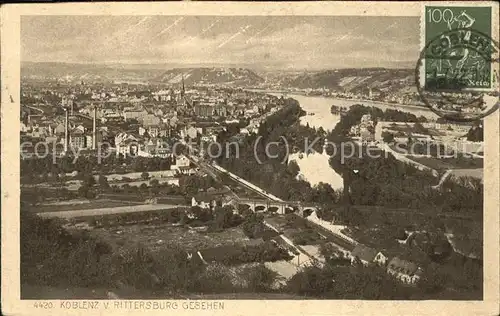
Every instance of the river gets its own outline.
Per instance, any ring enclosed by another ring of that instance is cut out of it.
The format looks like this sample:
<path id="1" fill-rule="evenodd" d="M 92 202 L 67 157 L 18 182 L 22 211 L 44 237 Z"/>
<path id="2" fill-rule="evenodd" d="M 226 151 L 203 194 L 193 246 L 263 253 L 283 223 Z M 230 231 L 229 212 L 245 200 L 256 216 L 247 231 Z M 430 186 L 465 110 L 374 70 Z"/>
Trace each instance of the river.
<path id="1" fill-rule="evenodd" d="M 295 160 L 300 168 L 300 176 L 314 186 L 321 182 L 330 184 L 333 189 L 337 190 L 343 187 L 343 178 L 333 170 L 329 164 L 329 156 L 325 153 L 313 153 L 308 155 L 296 154 L 291 154 L 289 160 Z M 316 128 L 322 127 L 326 131 L 332 130 L 340 120 L 340 115 L 333 115 L 330 110 L 333 100 L 328 98 L 320 97 L 315 97 L 299 95 L 288 95 L 299 102 L 302 109 L 309 114 L 300 118 L 301 124 Z M 281 94 L 271 93 L 272 95 L 281 96 Z M 308 115 L 313 113 L 315 115 Z"/>
<path id="2" fill-rule="evenodd" d="M 438 116 L 433 112 L 426 108 L 413 105 L 402 105 L 366 100 L 341 99 L 316 96 L 309 96 L 297 94 L 288 94 L 287 96 L 298 101 L 301 107 L 308 114 L 300 118 L 301 124 L 316 128 L 322 127 L 326 131 L 332 130 L 340 120 L 340 116 L 331 114 L 331 106 L 334 105 L 348 108 L 355 104 L 360 104 L 377 107 L 383 110 L 390 109 L 396 109 L 414 114 L 417 116 L 423 116 L 431 120 L 435 120 Z M 300 175 L 313 186 L 320 182 L 329 183 L 335 189 L 341 189 L 343 185 L 342 177 L 339 175 L 330 167 L 328 162 L 329 158 L 326 154 L 315 153 L 307 155 L 294 154 L 290 156 L 290 160 L 295 160 L 300 168 Z M 280 97 L 284 94 L 275 91 L 253 90 L 252 91 L 267 93 L 275 96 Z"/>
<path id="3" fill-rule="evenodd" d="M 326 130 L 331 130 L 339 120 L 339 116 L 331 114 L 330 110 L 332 105 L 348 108 L 356 104 L 361 104 L 367 106 L 371 106 L 379 108 L 383 110 L 390 109 L 395 109 L 413 114 L 417 116 L 423 116 L 430 120 L 435 120 L 439 117 L 428 108 L 412 105 L 404 105 L 365 100 L 343 99 L 316 96 L 308 96 L 296 94 L 290 94 L 287 96 L 294 99 L 299 102 L 302 109 L 308 113 L 314 113 L 314 115 L 308 115 L 300 119 L 303 124 L 309 123 L 310 127 L 322 127 Z M 268 93 L 279 97 L 283 95 L 282 93 Z"/>

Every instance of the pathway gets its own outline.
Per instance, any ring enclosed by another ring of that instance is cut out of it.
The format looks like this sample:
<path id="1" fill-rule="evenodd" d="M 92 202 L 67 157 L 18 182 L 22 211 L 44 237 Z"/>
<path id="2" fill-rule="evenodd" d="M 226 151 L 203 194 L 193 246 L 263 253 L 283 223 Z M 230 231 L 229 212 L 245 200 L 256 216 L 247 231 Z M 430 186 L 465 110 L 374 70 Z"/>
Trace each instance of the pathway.
<path id="1" fill-rule="evenodd" d="M 142 205 L 138 205 L 118 207 L 101 208 L 93 209 L 76 210 L 68 211 L 61 211 L 47 212 L 37 213 L 40 217 L 51 218 L 49 217 L 70 218 L 88 216 L 95 216 L 111 214 L 118 214 L 140 212 L 144 212 L 170 209 L 179 208 L 179 205 L 159 204 L 146 204 Z"/>

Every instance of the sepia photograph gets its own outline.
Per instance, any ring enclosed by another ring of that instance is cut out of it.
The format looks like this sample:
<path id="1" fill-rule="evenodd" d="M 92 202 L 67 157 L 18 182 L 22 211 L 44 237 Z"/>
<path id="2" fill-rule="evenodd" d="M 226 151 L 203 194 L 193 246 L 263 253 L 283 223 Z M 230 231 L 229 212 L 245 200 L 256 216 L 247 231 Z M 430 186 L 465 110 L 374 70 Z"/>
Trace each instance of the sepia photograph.
<path id="1" fill-rule="evenodd" d="M 247 13 L 153 14 L 84 14 L 19 14 L 19 95 L 9 93 L 12 113 L 6 121 L 2 95 L 2 192 L 7 185 L 18 192 L 19 299 L 33 301 L 37 309 L 97 309 L 106 304 L 120 310 L 222 310 L 229 300 L 284 301 L 338 300 L 383 301 L 483 301 L 485 297 L 485 268 L 490 262 L 498 268 L 498 256 L 487 262 L 485 225 L 493 225 L 498 236 L 498 223 L 485 220 L 486 202 L 494 203 L 491 212 L 498 212 L 498 159 L 488 161 L 486 119 L 498 133 L 498 4 L 413 3 L 412 14 L 333 14 L 328 15 Z M 15 142 L 19 153 L 7 157 L 3 143 Z M 486 178 L 490 177 L 495 198 L 487 197 Z M 10 172 L 15 172 L 20 185 L 3 179 Z M 13 159 L 19 171 L 3 162 Z"/>

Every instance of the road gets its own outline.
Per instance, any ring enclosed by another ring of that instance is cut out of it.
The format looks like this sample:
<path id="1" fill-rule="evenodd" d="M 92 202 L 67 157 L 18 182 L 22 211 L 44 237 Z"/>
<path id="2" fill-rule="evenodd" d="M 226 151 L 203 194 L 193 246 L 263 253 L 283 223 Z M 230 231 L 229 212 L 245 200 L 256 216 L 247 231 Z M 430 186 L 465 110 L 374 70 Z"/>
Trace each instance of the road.
<path id="1" fill-rule="evenodd" d="M 452 169 L 448 169 L 442 176 L 437 185 L 431 186 L 434 189 L 440 188 L 446 179 L 449 177 L 453 170 Z"/>
<path id="2" fill-rule="evenodd" d="M 35 110 L 39 112 L 39 115 L 43 115 L 44 114 L 44 110 L 36 107 L 35 106 L 27 105 L 23 105 L 23 107 L 27 107 L 27 108 Z"/>
<path id="3" fill-rule="evenodd" d="M 215 169 L 219 172 L 225 174 L 235 181 L 239 183 L 241 185 L 249 189 L 270 200 L 280 202 L 284 202 L 283 200 L 271 194 L 255 185 L 236 175 L 232 173 L 220 166 L 213 162 L 212 167 Z"/>
<path id="4" fill-rule="evenodd" d="M 229 177 L 236 182 L 242 186 L 247 188 L 260 195 L 267 199 L 280 202 L 284 202 L 283 200 L 269 193 L 255 185 L 228 171 L 214 162 L 211 164 L 205 162 L 199 158 L 191 154 L 185 155 L 194 163 L 197 165 L 212 177 L 217 178 L 217 174 L 223 174 Z M 197 153 L 198 151 L 188 143 L 182 140 L 183 145 L 189 148 L 189 152 Z"/>
<path id="5" fill-rule="evenodd" d="M 139 212 L 144 212 L 160 210 L 172 209 L 181 207 L 179 205 L 161 204 L 145 204 L 139 205 L 117 207 L 102 208 L 92 209 L 75 210 L 67 211 L 63 211 L 45 212 L 37 213 L 38 216 L 46 218 L 58 217 L 61 218 L 70 218 L 88 216 L 95 216 L 111 214 L 119 214 Z"/>

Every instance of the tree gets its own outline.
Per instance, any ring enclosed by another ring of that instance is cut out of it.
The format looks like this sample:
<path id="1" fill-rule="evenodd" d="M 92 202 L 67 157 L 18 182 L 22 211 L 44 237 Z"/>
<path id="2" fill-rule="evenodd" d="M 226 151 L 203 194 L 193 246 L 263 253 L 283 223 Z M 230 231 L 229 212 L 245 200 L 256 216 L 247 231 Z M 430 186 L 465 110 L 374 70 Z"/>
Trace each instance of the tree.
<path id="1" fill-rule="evenodd" d="M 263 222 L 263 218 L 261 214 L 253 213 L 244 221 L 243 226 L 243 230 L 245 234 L 246 235 L 250 238 L 255 238 L 259 236 L 265 229 Z"/>
<path id="2" fill-rule="evenodd" d="M 395 134 L 391 133 L 385 131 L 383 132 L 382 133 L 382 138 L 385 143 L 390 143 L 394 141 L 394 135 Z"/>
<path id="3" fill-rule="evenodd" d="M 418 283 L 418 287 L 426 293 L 429 294 L 434 294 L 441 291 L 446 288 L 448 281 L 448 276 L 442 271 L 438 265 L 433 264 L 428 266 L 419 282 Z"/>
<path id="4" fill-rule="evenodd" d="M 90 174 L 88 173 L 83 176 L 83 182 L 86 186 L 91 187 L 95 185 L 95 181 L 94 176 L 90 173 Z"/>
<path id="5" fill-rule="evenodd" d="M 149 178 L 149 174 L 148 172 L 144 172 L 141 174 L 141 178 L 144 180 L 150 179 Z"/>
<path id="6" fill-rule="evenodd" d="M 100 188 L 105 189 L 109 188 L 109 184 L 106 176 L 105 176 L 101 174 L 98 179 L 98 183 L 100 187 Z"/>
<path id="7" fill-rule="evenodd" d="M 253 214 L 252 210 L 251 210 L 249 205 L 245 204 L 238 204 L 237 209 L 238 209 L 238 213 L 242 216 L 246 218 L 252 214 Z"/>
<path id="8" fill-rule="evenodd" d="M 215 210 L 215 223 L 214 223 L 216 228 L 219 229 L 227 228 L 232 226 L 232 221 L 233 213 L 231 208 L 225 207 L 216 207 Z"/>
<path id="9" fill-rule="evenodd" d="M 287 282 L 286 287 L 288 291 L 301 295 L 304 295 L 316 297 L 323 297 L 334 288 L 333 272 L 329 269 L 323 269 L 318 266 L 312 265 L 314 266 L 307 266 L 301 271 L 292 276 L 292 278 Z"/>
<path id="10" fill-rule="evenodd" d="M 300 172 L 300 168 L 297 163 L 297 162 L 293 160 L 289 162 L 288 165 L 287 169 L 291 176 L 292 175 L 294 177 Z"/>
<path id="11" fill-rule="evenodd" d="M 342 207 L 339 213 L 339 217 L 340 221 L 350 226 L 359 226 L 365 223 L 364 218 L 362 214 L 358 209 L 351 207 Z"/>
<path id="12" fill-rule="evenodd" d="M 85 184 L 81 185 L 78 189 L 78 193 L 80 197 L 86 198 L 89 190 L 89 187 Z"/>
<path id="13" fill-rule="evenodd" d="M 269 269 L 263 264 L 259 264 L 258 266 L 254 267 L 247 268 L 244 272 L 245 278 L 247 281 L 247 285 L 249 289 L 253 292 L 264 292 L 272 290 L 272 288 L 279 276 L 276 272 Z"/>
<path id="14" fill-rule="evenodd" d="M 474 126 L 470 129 L 466 135 L 468 141 L 479 142 L 484 140 L 484 131 L 482 125 L 476 125 L 478 126 Z"/>
<path id="15" fill-rule="evenodd" d="M 416 122 L 413 127 L 413 130 L 415 130 L 415 132 L 423 134 L 428 134 L 429 132 L 430 131 L 421 124 L 422 123 Z"/>
<path id="16" fill-rule="evenodd" d="M 405 230 L 401 227 L 396 227 L 398 228 L 394 230 L 394 238 L 398 239 L 399 240 L 406 240 L 408 236 Z"/>

